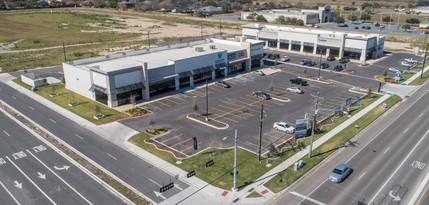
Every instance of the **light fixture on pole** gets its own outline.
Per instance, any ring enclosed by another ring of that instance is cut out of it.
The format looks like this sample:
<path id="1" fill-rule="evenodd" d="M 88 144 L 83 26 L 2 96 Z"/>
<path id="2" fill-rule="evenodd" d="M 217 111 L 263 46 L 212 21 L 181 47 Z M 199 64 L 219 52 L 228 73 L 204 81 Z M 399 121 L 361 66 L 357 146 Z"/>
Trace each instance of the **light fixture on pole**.
<path id="1" fill-rule="evenodd" d="M 318 109 L 319 99 L 321 99 L 321 97 L 319 97 L 319 93 L 318 91 L 316 96 L 312 95 L 313 99 L 314 97 L 316 101 L 315 106 L 315 111 L 312 126 L 312 130 L 311 134 L 310 141 L 309 149 L 308 158 L 311 158 L 312 156 L 313 143 L 314 139 L 314 134 L 316 127 L 317 117 L 317 113 Z"/>
<path id="2" fill-rule="evenodd" d="M 262 129 L 264 114 L 264 106 L 265 105 L 261 104 L 261 111 L 260 116 L 259 120 L 260 118 L 259 129 L 259 138 L 258 155 L 258 160 L 260 163 L 261 159 L 261 151 L 262 135 Z"/>

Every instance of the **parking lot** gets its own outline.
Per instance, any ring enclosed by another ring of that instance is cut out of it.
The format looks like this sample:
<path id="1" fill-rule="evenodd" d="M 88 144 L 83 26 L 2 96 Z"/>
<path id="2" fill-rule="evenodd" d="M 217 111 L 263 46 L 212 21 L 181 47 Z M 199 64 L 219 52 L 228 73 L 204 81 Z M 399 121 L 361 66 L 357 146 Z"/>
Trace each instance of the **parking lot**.
<path id="1" fill-rule="evenodd" d="M 319 65 L 319 56 L 272 51 L 284 55 L 290 56 L 290 61 L 276 65 L 280 72 L 270 75 L 261 76 L 248 73 L 231 76 L 224 80 L 230 84 L 232 88 L 225 88 L 217 86 L 212 82 L 208 85 L 208 94 L 204 83 L 187 90 L 184 90 L 145 104 L 144 107 L 154 113 L 147 117 L 121 121 L 121 123 L 140 131 L 147 129 L 149 120 L 155 121 L 155 127 L 169 128 L 171 133 L 155 138 L 156 141 L 188 156 L 195 154 L 208 147 L 229 148 L 233 146 L 233 140 L 234 130 L 238 130 L 239 140 L 239 146 L 256 153 L 258 149 L 259 139 L 259 129 L 261 105 L 264 105 L 264 116 L 262 130 L 262 147 L 264 152 L 271 143 L 278 145 L 294 135 L 273 129 L 273 123 L 280 121 L 284 121 L 295 127 L 295 120 L 313 116 L 315 105 L 314 97 L 318 91 L 321 98 L 318 111 L 318 120 L 322 119 L 334 112 L 335 108 L 340 106 L 344 107 L 346 98 L 355 99 L 363 94 L 349 92 L 350 88 L 354 86 L 377 88 L 380 83 L 374 79 L 374 75 L 381 75 L 390 66 L 398 66 L 403 58 L 416 57 L 411 54 L 396 53 L 387 55 L 381 59 L 373 61 L 371 65 L 362 68 L 356 61 L 349 62 L 346 69 L 354 72 L 332 72 L 332 67 L 339 61 L 329 61 L 331 68 L 321 70 L 321 76 L 334 82 L 327 84 L 308 80 L 309 86 L 299 86 L 295 84 L 291 84 L 289 80 L 303 74 L 305 68 L 308 75 L 317 76 L 319 71 L 318 66 L 311 67 L 299 65 L 299 61 L 304 58 L 314 60 Z M 217 129 L 186 119 L 187 115 L 196 112 L 200 114 L 206 114 L 206 93 L 209 100 L 209 118 L 229 124 L 229 128 L 222 130 Z M 262 91 L 267 93 L 273 98 L 266 100 L 252 96 L 254 91 Z M 304 90 L 304 94 L 297 94 L 285 91 L 290 87 L 300 87 Z M 192 137 L 197 137 L 198 150 L 194 150 Z M 266 61 L 266 69 L 273 65 L 275 61 Z M 198 111 L 193 110 L 194 104 L 198 105 Z M 321 62 L 326 62 L 325 55 Z"/>

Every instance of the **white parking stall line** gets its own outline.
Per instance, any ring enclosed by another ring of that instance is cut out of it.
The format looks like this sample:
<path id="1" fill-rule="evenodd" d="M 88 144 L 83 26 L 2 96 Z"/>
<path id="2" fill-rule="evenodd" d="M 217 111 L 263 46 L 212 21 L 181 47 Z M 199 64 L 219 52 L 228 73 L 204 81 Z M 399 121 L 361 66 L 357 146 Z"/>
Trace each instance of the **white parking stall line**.
<path id="1" fill-rule="evenodd" d="M 30 109 L 34 111 L 35 109 L 33 107 L 29 106 Z"/>
<path id="2" fill-rule="evenodd" d="M 406 128 L 403 133 L 406 133 L 407 132 L 409 128 Z"/>
<path id="3" fill-rule="evenodd" d="M 149 179 L 150 181 L 154 183 L 160 187 L 162 187 L 162 186 L 153 180 L 151 179 Z"/>
<path id="4" fill-rule="evenodd" d="M 48 119 L 54 123 L 55 123 L 57 122 L 51 119 Z"/>
<path id="5" fill-rule="evenodd" d="M 75 136 L 81 139 L 83 139 L 83 137 L 79 136 L 81 135 L 75 134 Z"/>
<path id="6" fill-rule="evenodd" d="M 4 131 L 3 132 L 8 136 L 10 136 L 10 134 L 8 132 Z"/>
<path id="7" fill-rule="evenodd" d="M 115 160 L 119 160 L 117 158 L 108 153 L 106 153 L 107 155 Z"/>
<path id="8" fill-rule="evenodd" d="M 389 147 L 383 152 L 385 153 L 391 148 Z"/>
<path id="9" fill-rule="evenodd" d="M 20 171 L 23 176 L 39 190 L 52 204 L 56 205 L 56 204 L 46 193 L 41 190 L 41 188 L 37 186 L 37 184 L 30 179 L 15 163 L 12 160 L 11 161 L 7 155 L 6 157 L 17 170 Z"/>
<path id="10" fill-rule="evenodd" d="M 419 118 L 424 114 L 422 113 L 417 117 Z"/>
<path id="11" fill-rule="evenodd" d="M 44 163 L 32 153 L 28 150 L 25 150 L 40 163 L 52 173 L 65 184 L 78 195 L 89 204 L 93 205 L 92 204 L 92 203 L 77 191 L 70 185 L 64 180 L 56 173 Z"/>
<path id="12" fill-rule="evenodd" d="M 11 192 L 7 189 L 1 181 L 0 180 L 0 184 L 11 197 L 16 203 L 18 205 L 20 205 L 19 201 L 15 198 Z"/>

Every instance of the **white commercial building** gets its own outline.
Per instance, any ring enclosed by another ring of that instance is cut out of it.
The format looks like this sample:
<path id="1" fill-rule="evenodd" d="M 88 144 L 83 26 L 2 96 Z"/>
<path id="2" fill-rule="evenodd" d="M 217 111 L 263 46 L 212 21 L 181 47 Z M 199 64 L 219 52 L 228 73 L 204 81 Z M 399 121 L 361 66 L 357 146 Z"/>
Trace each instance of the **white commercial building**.
<path id="1" fill-rule="evenodd" d="M 265 10 L 254 12 L 253 11 L 249 12 L 241 12 L 241 19 L 246 20 L 248 16 L 254 14 L 258 15 L 262 15 L 269 22 L 275 22 L 281 16 L 288 18 L 294 18 L 299 19 L 303 21 L 305 25 L 310 24 L 324 23 L 328 22 L 332 22 L 334 18 L 334 13 L 329 5 L 321 7 L 317 10 L 281 10 L 279 9 Z"/>
<path id="2" fill-rule="evenodd" d="M 384 36 L 380 36 L 380 34 L 359 34 L 342 32 L 338 32 L 315 29 L 273 26 L 257 24 L 242 25 L 242 35 L 247 38 L 261 40 L 265 41 L 265 47 L 275 49 L 301 52 L 305 53 L 322 54 L 327 56 L 332 55 L 339 57 L 345 56 L 360 61 L 364 63 L 367 59 L 374 59 L 380 57 L 384 50 Z"/>
<path id="3" fill-rule="evenodd" d="M 211 80 L 246 71 L 250 71 L 252 67 L 260 67 L 262 60 L 264 41 L 241 38 L 228 40 L 210 39 L 136 51 L 73 61 L 63 63 L 64 76 L 67 89 L 109 106 L 114 107 L 129 103 L 133 97 L 136 101 L 147 100 L 156 95 L 188 87 Z"/>

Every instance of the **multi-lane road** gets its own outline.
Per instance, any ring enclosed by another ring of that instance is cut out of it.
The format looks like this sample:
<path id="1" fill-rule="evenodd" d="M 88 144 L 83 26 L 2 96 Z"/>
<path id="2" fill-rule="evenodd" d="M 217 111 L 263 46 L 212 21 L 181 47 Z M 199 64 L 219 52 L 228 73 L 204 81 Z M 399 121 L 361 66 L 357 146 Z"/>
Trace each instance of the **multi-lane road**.
<path id="1" fill-rule="evenodd" d="M 13 204 L 39 204 L 41 205 L 50 204 L 126 204 L 127 203 L 104 187 L 99 181 L 95 180 L 83 171 L 42 141 L 10 119 L 4 113 L 0 112 L 1 129 L 0 134 L 1 141 L 0 146 L 0 196 L 2 205 Z"/>
<path id="2" fill-rule="evenodd" d="M 175 177 L 168 173 L 141 159 L 120 147 L 108 141 L 87 129 L 34 100 L 29 97 L 18 92 L 4 83 L 0 83 L 0 99 L 12 106 L 21 113 L 68 144 L 103 168 L 111 173 L 142 194 L 149 198 L 152 202 L 159 203 L 168 198 L 190 186 L 180 180 L 175 180 Z M 161 194 L 159 194 L 159 187 L 174 180 L 176 187 Z M 25 142 L 16 141 L 8 146 L 17 146 L 21 143 L 25 144 Z M 7 128 L 7 125 L 0 123 L 0 130 Z M 19 176 L 18 172 L 12 174 Z"/>
<path id="3" fill-rule="evenodd" d="M 429 112 L 428 83 L 418 90 L 407 100 L 372 124 L 353 140 L 353 145 L 338 149 L 336 153 L 290 188 L 270 203 L 275 204 L 359 204 L 380 204 L 389 205 L 408 204 L 413 197 L 411 203 L 419 205 L 427 204 L 428 194 L 423 190 L 427 189 L 427 183 L 422 181 L 428 173 L 429 153 L 427 146 L 429 142 Z M 327 177 L 335 165 L 346 161 L 355 171 L 342 183 L 336 184 L 329 181 Z"/>

